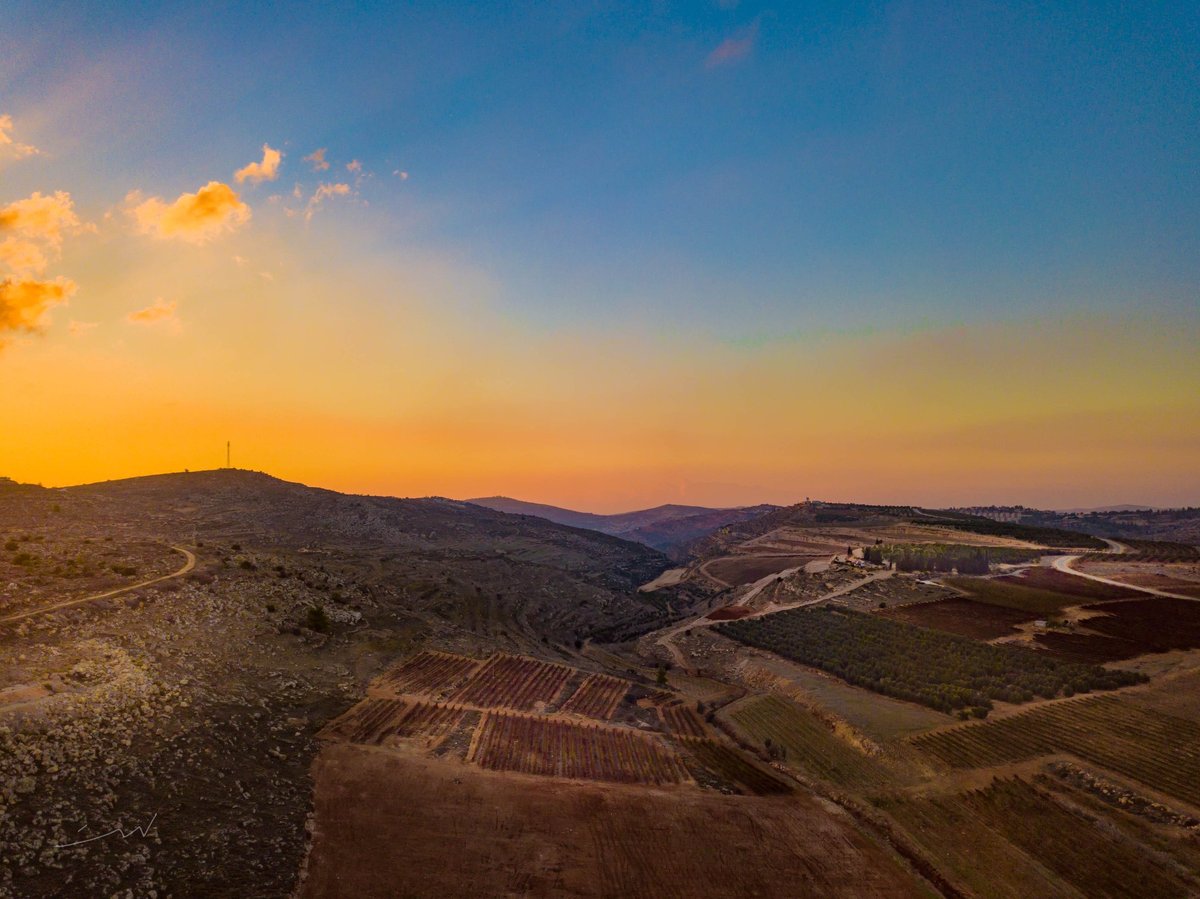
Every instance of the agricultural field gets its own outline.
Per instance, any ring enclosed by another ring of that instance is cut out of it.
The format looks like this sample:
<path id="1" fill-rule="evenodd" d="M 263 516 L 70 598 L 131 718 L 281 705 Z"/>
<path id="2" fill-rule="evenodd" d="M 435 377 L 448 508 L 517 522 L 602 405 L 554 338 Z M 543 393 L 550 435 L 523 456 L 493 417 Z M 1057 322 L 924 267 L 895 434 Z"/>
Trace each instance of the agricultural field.
<path id="1" fill-rule="evenodd" d="M 1200 809 L 1200 723 L 1164 713 L 1113 697 L 1090 697 L 1049 704 L 997 720 L 963 725 L 912 738 L 912 745 L 951 768 L 982 768 L 1059 753 L 1070 754 Z"/>
<path id="2" fill-rule="evenodd" d="M 562 778 L 653 785 L 677 784 L 686 779 L 686 773 L 677 756 L 656 739 L 629 729 L 584 724 L 558 719 L 494 712 L 485 712 L 467 759 L 487 769 Z"/>
<path id="3" fill-rule="evenodd" d="M 1086 632 L 1037 634 L 1036 643 L 1060 657 L 1082 663 L 1103 663 L 1133 658 L 1145 654 L 1200 648 L 1200 602 L 1160 597 L 1149 598 L 1084 606 L 1085 610 L 1097 613 L 1081 623 Z"/>
<path id="4" fill-rule="evenodd" d="M 705 563 L 703 570 L 712 577 L 730 586 L 736 586 L 752 583 L 766 576 L 786 570 L 803 566 L 826 555 L 785 555 L 747 554 L 723 557 Z"/>
<path id="5" fill-rule="evenodd" d="M 659 716 L 667 730 L 672 734 L 684 736 L 703 737 L 707 736 L 708 732 L 703 719 L 695 709 L 690 706 L 678 702 L 674 702 L 658 708 Z"/>
<path id="6" fill-rule="evenodd" d="M 883 544 L 863 547 L 863 559 L 876 564 L 894 564 L 898 571 L 951 572 L 956 570 L 961 574 L 986 574 L 995 564 L 1012 564 L 1036 562 L 1045 554 L 1045 550 L 1007 547 L 983 547 L 960 544 L 926 543 L 922 544 Z"/>
<path id="7" fill-rule="evenodd" d="M 1097 827 L 1094 819 L 1060 803 L 1047 790 L 1017 777 L 994 781 L 990 786 L 962 794 L 922 799 L 883 798 L 878 804 L 928 851 L 940 858 L 951 876 L 976 895 L 990 899 L 1021 899 L 1032 897 L 1183 897 L 1195 895 L 1197 879 L 1149 858 L 1143 848 L 1110 827 Z"/>
<path id="8" fill-rule="evenodd" d="M 398 757 L 344 744 L 327 745 L 314 767 L 313 837 L 306 878 L 297 890 L 300 899 L 334 896 L 477 897 L 491 896 L 652 897 L 659 899 L 728 899 L 735 896 L 806 896 L 838 899 L 929 899 L 931 892 L 880 843 L 862 833 L 846 815 L 836 813 L 804 794 L 781 797 L 728 796 L 697 790 L 658 790 L 599 783 L 547 780 L 536 789 L 511 776 L 437 759 Z"/>
<path id="9" fill-rule="evenodd" d="M 456 691 L 451 696 L 452 701 L 484 708 L 507 708 L 530 711 L 540 705 L 548 704 L 558 697 L 574 670 L 561 665 L 523 657 L 498 654 L 491 658 Z"/>
<path id="10" fill-rule="evenodd" d="M 1030 621 L 1034 618 L 1030 613 L 997 605 L 978 602 L 963 598 L 951 598 L 882 609 L 875 613 L 881 617 L 985 641 L 1014 634 L 1016 625 Z"/>
<path id="11" fill-rule="evenodd" d="M 611 718 L 620 702 L 630 688 L 630 682 L 598 673 L 588 676 L 561 707 L 560 711 L 576 714 L 601 720 L 607 720 Z"/>
<path id="12" fill-rule="evenodd" d="M 1052 574 L 1027 574 L 1023 576 L 1007 576 L 987 579 L 964 577 L 945 578 L 943 582 L 967 595 L 973 601 L 1026 612 L 1032 618 L 1052 616 L 1069 606 L 1077 605 L 1084 601 L 1116 599 L 1138 595 L 1137 591 L 1103 584 L 1059 572 Z M 1040 572 L 1050 569 L 1031 569 Z"/>
<path id="13" fill-rule="evenodd" d="M 783 763 L 800 771 L 812 778 L 830 782 L 844 788 L 863 790 L 876 787 L 889 781 L 889 771 L 877 760 L 837 736 L 828 725 L 811 712 L 781 697 L 770 695 L 758 697 L 736 704 L 723 714 L 733 721 L 740 730 Z"/>
<path id="14" fill-rule="evenodd" d="M 1061 548 L 1084 548 L 1102 550 L 1107 548 L 1107 544 L 1102 540 L 1083 533 L 1051 527 L 1045 527 L 995 521 L 990 519 L 974 518 L 963 520 L 948 517 L 937 521 L 938 526 L 985 536 L 1010 538 L 1048 547 Z"/>
<path id="15" fill-rule="evenodd" d="M 1137 591 L 1080 577 L 1049 567 L 1031 567 L 1018 574 L 993 579 L 1001 583 L 1034 589 L 1044 590 L 1086 600 L 1101 601 L 1122 599 L 1140 595 Z"/>
<path id="16" fill-rule="evenodd" d="M 328 739 L 343 739 L 353 743 L 372 745 L 382 745 L 392 738 L 422 738 L 431 743 L 437 742 L 462 723 L 466 713 L 463 708 L 436 703 L 407 703 L 401 700 L 371 698 L 361 702 L 344 715 L 332 722 L 322 731 L 321 736 Z"/>
<path id="17" fill-rule="evenodd" d="M 424 651 L 382 674 L 376 681 L 376 687 L 391 689 L 398 693 L 410 693 L 426 695 L 443 695 L 458 686 L 481 667 L 482 661 L 435 651 Z"/>
<path id="18" fill-rule="evenodd" d="M 1123 541 L 1129 548 L 1129 552 L 1121 555 L 1121 562 L 1148 563 L 1183 563 L 1200 562 L 1200 546 L 1178 542 L 1125 539 Z M 1112 557 L 1105 554 L 1089 554 L 1088 559 L 1111 560 Z"/>
<path id="19" fill-rule="evenodd" d="M 993 645 L 872 615 L 824 608 L 790 610 L 763 617 L 725 623 L 714 626 L 725 636 L 835 674 L 850 683 L 887 695 L 946 711 L 969 708 L 986 711 L 994 699 L 1017 703 L 1087 690 L 1112 689 L 1144 681 L 1141 675 L 1055 660 L 1045 654 L 1005 645 Z"/>
<path id="20" fill-rule="evenodd" d="M 688 737 L 682 737 L 679 742 L 691 756 L 720 779 L 739 785 L 751 794 L 761 796 L 792 793 L 793 787 L 780 776 L 748 760 L 745 755 L 711 739 Z"/>
<path id="21" fill-rule="evenodd" d="M 776 655 L 766 655 L 745 666 L 743 675 L 747 683 L 757 688 L 795 697 L 805 703 L 824 708 L 873 740 L 885 742 L 899 739 L 946 725 L 954 720 L 950 715 L 925 706 L 894 699 L 851 684 L 817 669 L 799 665 Z"/>

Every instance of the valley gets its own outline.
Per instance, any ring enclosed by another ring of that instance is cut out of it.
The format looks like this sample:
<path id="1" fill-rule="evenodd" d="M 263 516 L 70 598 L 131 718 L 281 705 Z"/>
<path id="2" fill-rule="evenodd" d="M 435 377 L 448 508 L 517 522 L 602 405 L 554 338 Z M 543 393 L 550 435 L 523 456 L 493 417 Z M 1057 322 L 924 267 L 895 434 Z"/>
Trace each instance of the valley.
<path id="1" fill-rule="evenodd" d="M 12 485 L 0 493 L 0 671 L 0 896 L 187 894 L 186 884 L 205 883 L 205 895 L 856 896 L 1128 895 L 1187 896 L 1199 890 L 1200 799 L 1189 733 L 1200 727 L 1200 605 L 1184 597 L 1200 586 L 1200 570 L 1184 550 L 1144 542 L 1133 552 L 1081 534 L 994 524 L 926 509 L 807 503 L 720 525 L 673 554 L 587 529 L 452 501 L 345 496 L 242 471 L 218 470 L 52 490 Z"/>

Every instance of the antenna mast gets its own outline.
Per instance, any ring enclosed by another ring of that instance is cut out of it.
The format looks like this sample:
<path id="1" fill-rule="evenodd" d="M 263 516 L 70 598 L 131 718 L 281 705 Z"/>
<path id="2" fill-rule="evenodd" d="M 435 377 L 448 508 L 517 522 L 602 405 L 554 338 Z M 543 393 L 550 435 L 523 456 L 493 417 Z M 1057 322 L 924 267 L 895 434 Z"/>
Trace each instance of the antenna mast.
<path id="1" fill-rule="evenodd" d="M 231 442 L 227 440 L 227 461 L 226 468 L 231 468 Z"/>

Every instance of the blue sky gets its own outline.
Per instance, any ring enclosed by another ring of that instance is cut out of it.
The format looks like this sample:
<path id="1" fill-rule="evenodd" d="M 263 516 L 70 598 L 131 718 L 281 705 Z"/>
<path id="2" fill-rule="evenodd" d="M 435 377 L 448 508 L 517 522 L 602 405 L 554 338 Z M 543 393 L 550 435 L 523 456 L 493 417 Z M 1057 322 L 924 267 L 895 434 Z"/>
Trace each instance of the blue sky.
<path id="1" fill-rule="evenodd" d="M 17 3 L 0 19 L 31 48 L 11 82 L 17 110 L 68 69 L 78 79 L 95 63 L 107 72 L 93 102 L 113 109 L 112 129 L 95 136 L 112 169 L 154 190 L 178 190 L 178 173 L 242 159 L 248 131 L 285 141 L 288 154 L 326 145 L 333 159 L 360 158 L 382 181 L 396 167 L 410 173 L 408 182 L 385 184 L 371 202 L 392 215 L 384 241 L 436 244 L 496 276 L 505 309 L 536 328 L 628 319 L 665 326 L 674 321 L 738 339 L 785 331 L 1007 318 L 1037 309 L 1066 313 L 1083 308 L 1188 307 L 1200 280 L 1200 14 L 1194 4 L 664 4 L 204 4 L 73 4 L 74 11 Z M 727 40 L 734 49 L 722 63 L 710 55 Z"/>
<path id="2" fill-rule="evenodd" d="M 261 467 L 343 489 L 458 495 L 504 494 L 611 510 L 670 500 L 729 503 L 821 496 L 922 502 L 991 500 L 1074 505 L 1200 499 L 1194 461 L 1200 438 L 1200 219 L 1200 5 L 1179 3 L 644 3 L 498 4 L 16 3 L 0 6 L 0 213 L 50 203 L 70 226 L 31 231 L 45 259 L 0 244 L 0 255 L 42 279 L 22 294 L 24 331 L 14 340 L 0 315 L 0 365 L 37 383 L 39 366 L 58 366 L 57 386 L 30 400 L 27 442 L 9 454 L 29 460 L 27 476 L 51 482 L 183 467 L 191 446 L 260 428 Z M 206 385 L 205 430 L 135 458 L 115 442 L 105 458 L 40 467 L 65 434 L 45 413 L 96 372 L 163 391 L 124 397 L 129 422 L 161 433 L 158 408 Z M 346 432 L 374 461 L 340 460 L 315 437 Z M 191 221 L 202 191 L 224 204 L 219 220 Z M 861 480 L 881 443 L 894 462 Z M 396 442 L 424 454 L 396 469 Z M 267 420 L 263 410 L 287 409 L 293 419 Z M 323 148 L 327 169 L 305 160 Z"/>

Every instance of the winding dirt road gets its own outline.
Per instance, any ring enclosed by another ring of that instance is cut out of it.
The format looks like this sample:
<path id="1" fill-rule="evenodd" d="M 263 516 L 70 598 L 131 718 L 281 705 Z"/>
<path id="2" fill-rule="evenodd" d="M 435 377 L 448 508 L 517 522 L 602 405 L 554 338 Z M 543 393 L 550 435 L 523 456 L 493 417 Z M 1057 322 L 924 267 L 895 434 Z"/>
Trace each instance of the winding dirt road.
<path id="1" fill-rule="evenodd" d="M 1070 555 L 1056 557 L 1052 563 L 1052 567 L 1061 572 L 1101 583 L 1125 588 L 1161 597 L 1187 600 L 1200 603 L 1200 598 L 1166 591 L 1151 587 L 1124 583 L 1116 580 L 1086 573 L 1079 571 L 1072 567 L 1072 563 L 1080 559 L 1082 555 Z M 1118 555 L 1128 552 L 1128 546 L 1107 538 L 1099 538 L 1109 544 L 1111 554 Z"/>
<path id="2" fill-rule="evenodd" d="M 895 572 L 888 570 L 871 573 L 871 575 L 838 588 L 813 599 L 784 604 L 771 603 L 739 620 L 761 617 L 783 611 L 813 606 L 843 595 L 875 581 L 893 576 Z M 690 666 L 674 642 L 675 637 L 693 628 L 710 626 L 721 622 L 708 618 L 706 614 L 686 621 L 667 630 L 654 642 L 666 649 L 678 667 L 685 670 Z M 756 595 L 768 584 L 800 571 L 801 567 L 769 576 L 756 583 L 750 592 L 737 600 L 740 605 Z"/>
<path id="3" fill-rule="evenodd" d="M 57 603 L 5 617 L 0 617 L 0 624 L 7 624 L 57 610 L 84 604 L 121 595 L 148 586 L 185 575 L 194 569 L 196 562 L 196 556 L 188 550 L 178 546 L 170 547 L 185 556 L 186 561 L 183 567 L 172 573 L 106 592 L 72 600 Z"/>

